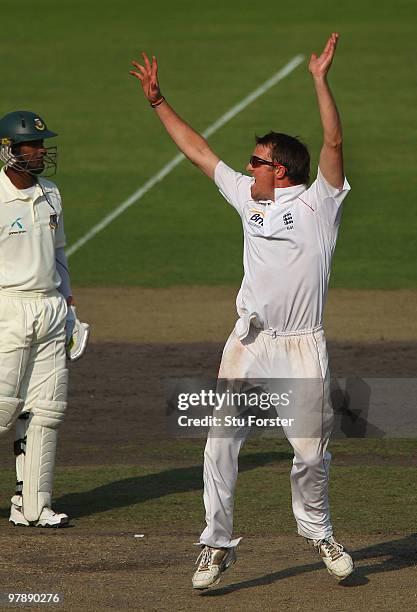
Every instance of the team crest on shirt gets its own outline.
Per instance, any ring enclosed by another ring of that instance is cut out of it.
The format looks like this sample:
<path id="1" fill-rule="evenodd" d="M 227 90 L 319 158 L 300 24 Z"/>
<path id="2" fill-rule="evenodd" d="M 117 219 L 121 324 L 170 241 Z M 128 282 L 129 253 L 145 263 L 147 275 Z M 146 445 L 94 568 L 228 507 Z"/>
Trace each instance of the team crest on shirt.
<path id="1" fill-rule="evenodd" d="M 249 223 L 258 227 L 263 227 L 263 224 L 264 212 L 256 209 L 251 209 L 250 211 L 251 215 L 249 218 Z"/>
<path id="2" fill-rule="evenodd" d="M 293 215 L 289 212 L 290 213 L 285 213 L 283 216 L 283 222 L 287 230 L 290 230 L 294 228 L 294 222 L 292 216 Z"/>
<path id="3" fill-rule="evenodd" d="M 49 226 L 54 230 L 56 229 L 58 225 L 58 220 L 56 212 L 55 214 L 50 214 Z"/>

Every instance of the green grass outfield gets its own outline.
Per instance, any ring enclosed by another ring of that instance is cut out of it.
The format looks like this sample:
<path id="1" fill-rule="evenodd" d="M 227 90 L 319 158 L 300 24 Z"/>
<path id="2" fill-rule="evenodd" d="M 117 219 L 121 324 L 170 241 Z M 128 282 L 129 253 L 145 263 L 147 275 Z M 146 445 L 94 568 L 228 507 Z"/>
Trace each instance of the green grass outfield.
<path id="1" fill-rule="evenodd" d="M 138 83 L 128 76 L 129 62 L 142 49 L 158 54 L 163 92 L 176 109 L 197 129 L 203 130 L 296 55 L 320 51 L 330 31 L 338 30 L 342 37 L 330 78 L 342 114 L 345 134 L 346 170 L 353 189 L 347 201 L 333 271 L 333 286 L 359 288 L 400 288 L 416 286 L 415 194 L 417 189 L 417 120 L 414 108 L 417 43 L 415 35 L 417 4 L 412 0 L 337 3 L 326 0 L 300 0 L 295 3 L 258 3 L 247 0 L 193 2 L 184 0 L 147 3 L 124 0 L 71 0 L 31 2 L 26 0 L 6 6 L 2 12 L 1 113 L 22 107 L 38 111 L 59 134 L 60 169 L 56 179 L 64 198 L 68 244 L 73 243 L 167 163 L 177 152 L 145 102 Z M 241 228 L 238 216 L 222 199 L 212 184 L 189 164 L 184 163 L 71 259 L 73 281 L 80 285 L 131 284 L 166 286 L 177 284 L 224 285 L 237 284 L 241 276 Z M 273 129 L 299 135 L 310 145 L 315 168 L 321 139 L 320 123 L 306 63 L 247 108 L 209 140 L 218 154 L 236 169 L 244 169 L 255 135 Z"/>
<path id="2" fill-rule="evenodd" d="M 79 526 L 100 525 L 100 529 L 136 530 L 147 535 L 171 531 L 199 533 L 205 523 L 202 496 L 202 441 L 164 441 L 164 443 L 144 443 L 141 449 L 140 466 L 116 465 L 72 467 L 57 468 L 54 499 L 57 509 L 64 509 Z M 417 501 L 417 491 L 415 485 L 415 467 L 407 465 L 407 457 L 416 452 L 416 442 L 412 440 L 355 440 L 332 443 L 334 464 L 331 468 L 330 495 L 333 522 L 337 533 L 352 534 L 387 534 L 407 532 L 415 526 L 415 509 Z M 287 442 L 263 440 L 248 440 L 240 458 L 240 470 L 236 496 L 235 533 L 240 535 L 294 533 L 295 525 L 292 513 L 289 476 L 292 458 L 292 452 Z M 8 500 L 14 485 L 14 472 L 4 469 L 0 473 L 0 517 L 8 517 Z"/>

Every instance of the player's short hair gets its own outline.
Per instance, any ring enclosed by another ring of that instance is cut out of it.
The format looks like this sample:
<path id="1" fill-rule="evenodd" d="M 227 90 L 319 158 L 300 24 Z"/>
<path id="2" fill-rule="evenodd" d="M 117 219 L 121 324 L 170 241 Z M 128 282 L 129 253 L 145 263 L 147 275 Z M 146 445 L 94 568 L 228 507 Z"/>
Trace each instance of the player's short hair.
<path id="1" fill-rule="evenodd" d="M 296 137 L 293 137 L 283 133 L 278 133 L 272 131 L 261 137 L 256 136 L 256 144 L 271 147 L 271 156 L 272 160 L 282 164 L 287 168 L 287 172 L 286 176 L 295 184 L 308 184 L 310 173 L 310 156 L 307 146 Z"/>

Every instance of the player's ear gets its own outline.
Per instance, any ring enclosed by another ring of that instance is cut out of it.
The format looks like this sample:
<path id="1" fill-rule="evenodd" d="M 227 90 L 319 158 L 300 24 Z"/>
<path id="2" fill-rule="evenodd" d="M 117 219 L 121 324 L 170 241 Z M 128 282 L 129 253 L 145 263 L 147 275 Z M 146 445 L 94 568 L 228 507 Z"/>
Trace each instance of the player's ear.
<path id="1" fill-rule="evenodd" d="M 278 165 L 275 167 L 275 171 L 276 177 L 277 179 L 281 180 L 286 177 L 287 169 L 282 165 Z"/>

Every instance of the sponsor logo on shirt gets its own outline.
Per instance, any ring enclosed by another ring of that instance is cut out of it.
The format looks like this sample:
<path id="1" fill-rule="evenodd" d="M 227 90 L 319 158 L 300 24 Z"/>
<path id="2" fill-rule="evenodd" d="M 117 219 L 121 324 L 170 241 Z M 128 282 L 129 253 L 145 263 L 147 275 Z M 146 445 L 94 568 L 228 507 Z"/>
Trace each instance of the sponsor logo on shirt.
<path id="1" fill-rule="evenodd" d="M 9 232 L 9 236 L 12 235 L 17 235 L 26 233 L 26 229 L 25 231 L 23 224 L 21 216 L 12 223 L 11 224 L 11 231 Z"/>
<path id="2" fill-rule="evenodd" d="M 283 222 L 287 230 L 290 230 L 294 228 L 294 224 L 293 220 L 292 215 L 291 213 L 287 213 L 283 215 Z"/>
<path id="3" fill-rule="evenodd" d="M 250 223 L 257 226 L 263 227 L 263 222 L 264 212 L 256 209 L 251 209 L 250 213 L 252 213 L 249 219 L 249 223 Z"/>

